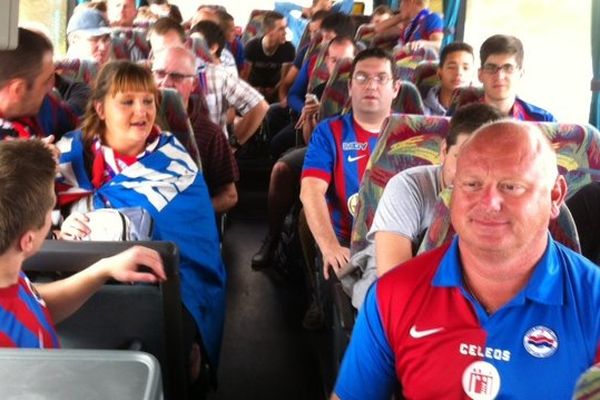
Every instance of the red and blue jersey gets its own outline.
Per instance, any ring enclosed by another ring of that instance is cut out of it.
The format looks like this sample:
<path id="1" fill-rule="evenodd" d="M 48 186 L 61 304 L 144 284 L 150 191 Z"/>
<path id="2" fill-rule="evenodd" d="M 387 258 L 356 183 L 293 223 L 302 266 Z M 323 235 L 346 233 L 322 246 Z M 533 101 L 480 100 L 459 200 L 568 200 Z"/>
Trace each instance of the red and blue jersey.
<path id="1" fill-rule="evenodd" d="M 54 328 L 53 322 L 44 302 L 39 296 L 25 275 L 21 272 L 17 283 L 6 288 L 0 288 L 0 347 L 37 348 L 56 348 L 60 347 L 59 341 Z"/>
<path id="2" fill-rule="evenodd" d="M 371 287 L 354 329 L 351 342 L 344 358 L 335 391 L 341 399 L 389 399 L 391 393 L 400 389 L 406 399 L 564 399 L 571 398 L 577 378 L 590 366 L 599 361 L 600 321 L 600 270 L 588 260 L 550 239 L 546 251 L 536 266 L 525 288 L 495 313 L 488 315 L 477 301 L 464 287 L 457 238 L 451 243 L 415 258 L 387 274 Z"/>
<path id="3" fill-rule="evenodd" d="M 443 21 L 439 14 L 432 12 L 428 9 L 424 9 L 407 25 L 402 34 L 402 43 L 405 44 L 413 41 L 422 40 L 430 40 L 431 35 L 435 33 L 443 33 L 444 25 Z"/>
<path id="4" fill-rule="evenodd" d="M 525 121 L 555 122 L 556 120 L 552 114 L 545 110 L 541 108 L 526 102 L 523 100 L 517 97 L 510 112 L 510 116 L 511 116 L 515 119 Z"/>
<path id="5" fill-rule="evenodd" d="M 360 183 L 372 152 L 378 140 L 378 133 L 369 132 L 359 126 L 353 118 L 352 112 L 342 116 L 334 117 L 321 122 L 315 129 L 311 137 L 306 154 L 301 178 L 312 177 L 321 179 L 327 182 L 329 186 L 326 197 L 333 226 L 337 237 L 343 242 L 349 242 L 353 219 Z"/>

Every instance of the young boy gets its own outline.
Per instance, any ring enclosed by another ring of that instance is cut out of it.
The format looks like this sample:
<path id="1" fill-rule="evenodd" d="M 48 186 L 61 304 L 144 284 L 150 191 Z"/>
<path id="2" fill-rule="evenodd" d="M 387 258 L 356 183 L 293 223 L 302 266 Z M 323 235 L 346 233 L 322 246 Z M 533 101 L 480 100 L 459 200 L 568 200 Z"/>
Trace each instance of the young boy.
<path id="1" fill-rule="evenodd" d="M 125 282 L 154 282 L 166 279 L 160 256 L 156 251 L 140 246 L 135 246 L 112 257 L 103 259 L 77 274 L 62 280 L 40 285 L 32 285 L 22 271 L 23 262 L 38 251 L 47 235 L 51 225 L 51 212 L 55 204 L 54 185 L 56 163 L 48 146 L 39 140 L 4 140 L 0 145 L 0 347 L 56 348 L 60 346 L 53 324 L 62 321 L 74 312 L 109 279 Z M 152 273 L 137 271 L 139 264 L 151 269 Z"/>

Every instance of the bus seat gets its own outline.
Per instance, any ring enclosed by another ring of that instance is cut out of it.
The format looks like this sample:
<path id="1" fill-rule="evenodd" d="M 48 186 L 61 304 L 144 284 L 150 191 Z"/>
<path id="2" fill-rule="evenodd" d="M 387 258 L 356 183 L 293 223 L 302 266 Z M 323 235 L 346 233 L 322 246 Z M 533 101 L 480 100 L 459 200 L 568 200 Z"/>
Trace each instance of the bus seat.
<path id="1" fill-rule="evenodd" d="M 557 153 L 559 173 L 565 177 L 568 187 L 567 197 L 571 196 L 584 186 L 593 181 L 600 181 L 600 159 L 597 155 L 600 144 L 600 132 L 590 125 L 531 122 L 538 126 L 551 141 Z M 420 248 L 419 252 L 430 250 L 442 244 L 453 237 L 454 231 L 450 223 L 450 213 L 448 207 L 451 193 L 449 189 L 445 189 L 440 195 L 435 210 L 433 221 L 425 236 Z M 581 252 L 577 230 L 572 216 L 567 207 L 563 204 L 558 218 L 550 222 L 549 230 L 555 240 L 577 252 Z"/>
<path id="2" fill-rule="evenodd" d="M 427 47 L 424 47 L 409 55 L 404 52 L 402 48 L 396 48 L 393 52 L 393 58 L 396 63 L 398 78 L 403 80 L 407 80 L 416 83 L 417 69 L 423 62 L 429 62 L 433 61 L 437 62 L 437 58 L 438 56 L 436 52 Z"/>
<path id="3" fill-rule="evenodd" d="M 166 399 L 187 399 L 187 368 L 185 361 L 182 321 L 182 308 L 179 287 L 179 253 L 176 246 L 169 242 L 137 242 L 157 250 L 161 255 L 168 280 L 157 286 L 141 284 L 129 285 L 107 283 L 75 313 L 57 326 L 57 331 L 64 348 L 95 349 L 113 350 L 126 348 L 133 342 L 141 342 L 143 351 L 150 353 L 160 361 L 163 373 Z M 50 240 L 45 242 L 40 251 L 25 262 L 23 268 L 31 276 L 38 274 L 70 274 L 81 270 L 102 258 L 113 255 L 132 246 L 136 242 L 75 242 Z"/>
<path id="4" fill-rule="evenodd" d="M 156 118 L 156 122 L 163 130 L 171 132 L 182 144 L 190 154 L 199 167 L 201 168 L 201 164 L 198 147 L 195 138 L 193 130 L 186 110 L 179 94 L 175 89 L 164 88 L 160 90 L 160 102 Z"/>
<path id="5" fill-rule="evenodd" d="M 302 36 L 297 47 L 297 49 L 301 49 L 309 44 L 311 40 L 311 37 L 310 32 L 308 28 L 309 25 L 307 24 Z"/>
<path id="6" fill-rule="evenodd" d="M 328 80 L 322 95 L 319 113 L 319 117 L 321 120 L 344 112 L 350 108 L 350 100 L 348 88 L 348 83 L 350 79 L 350 71 L 352 64 L 352 59 L 347 58 L 338 60 L 330 78 Z"/>
<path id="7" fill-rule="evenodd" d="M 319 32 L 314 38 L 309 41 L 308 47 L 305 55 L 303 61 L 303 63 L 310 59 L 314 56 L 318 56 L 319 53 L 322 47 L 321 42 L 322 44 L 322 34 Z"/>
<path id="8" fill-rule="evenodd" d="M 316 59 L 312 73 L 310 76 L 307 88 L 307 93 L 312 93 L 316 87 L 328 81 L 330 75 L 326 65 L 325 61 L 327 50 L 327 46 L 322 43 L 315 50 L 319 49 L 316 58 Z"/>
<path id="9" fill-rule="evenodd" d="M 163 398 L 160 367 L 156 358 L 147 353 L 136 351 L 122 351 L 67 349 L 44 350 L 40 349 L 0 349 L 0 381 L 5 399 L 17 399 L 21 398 L 55 400 L 87 398 L 87 400 L 120 399 L 159 400 Z"/>
<path id="10" fill-rule="evenodd" d="M 205 39 L 200 36 L 195 35 L 190 37 L 186 40 L 185 47 L 189 49 L 195 56 L 204 62 L 209 63 L 213 62 L 212 56 L 209 49 Z"/>
<path id="11" fill-rule="evenodd" d="M 242 34 L 241 40 L 244 45 L 245 46 L 249 40 L 255 37 L 259 36 L 263 34 L 263 28 L 262 23 L 264 18 L 264 14 L 270 10 L 256 10 L 252 10 L 250 15 L 249 20 Z"/>
<path id="12" fill-rule="evenodd" d="M 129 54 L 127 58 L 133 61 L 136 61 L 148 59 L 150 52 L 150 46 L 147 37 L 147 29 L 137 28 L 130 29 L 124 28 L 112 28 L 111 37 L 113 41 L 116 39 L 118 44 L 124 46 L 124 50 Z M 134 49 L 137 54 L 132 54 Z"/>
<path id="13" fill-rule="evenodd" d="M 425 115 L 425 109 L 422 98 L 416 86 L 412 83 L 408 81 L 400 81 L 400 88 L 398 94 L 392 104 L 392 111 L 396 113 Z"/>
<path id="14" fill-rule="evenodd" d="M 482 101 L 484 97 L 484 92 L 482 87 L 477 87 L 472 86 L 468 87 L 459 88 L 455 89 L 452 95 L 452 100 L 447 115 L 452 115 L 456 109 L 463 106 L 471 103 L 478 102 Z"/>
<path id="15" fill-rule="evenodd" d="M 438 65 L 438 61 L 422 61 L 415 69 L 414 78 L 414 82 L 417 87 L 422 98 L 425 99 L 430 89 L 440 83 L 439 77 L 437 73 Z"/>
<path id="16" fill-rule="evenodd" d="M 368 23 L 359 25 L 355 35 L 354 40 L 357 45 L 360 44 L 365 48 L 369 48 L 373 39 L 375 36 L 375 26 Z"/>
<path id="17" fill-rule="evenodd" d="M 427 165 L 440 163 L 439 152 L 442 140 L 447 134 L 449 127 L 449 119 L 445 117 L 397 114 L 393 114 L 385 122 L 378 142 L 372 153 L 360 187 L 351 238 L 351 262 L 355 265 L 361 265 L 359 253 L 367 247 L 366 236 L 371 226 L 378 202 L 389 179 L 402 170 L 419 165 Z"/>
<path id="18" fill-rule="evenodd" d="M 371 43 L 369 47 L 380 48 L 391 53 L 397 44 L 400 38 L 400 34 L 394 33 L 388 33 L 386 34 L 378 34 L 373 37 Z"/>
<path id="19" fill-rule="evenodd" d="M 74 59 L 61 59 L 54 62 L 56 72 L 65 77 L 78 82 L 83 82 L 91 86 L 99 70 L 98 65 L 96 62 L 88 60 Z"/>

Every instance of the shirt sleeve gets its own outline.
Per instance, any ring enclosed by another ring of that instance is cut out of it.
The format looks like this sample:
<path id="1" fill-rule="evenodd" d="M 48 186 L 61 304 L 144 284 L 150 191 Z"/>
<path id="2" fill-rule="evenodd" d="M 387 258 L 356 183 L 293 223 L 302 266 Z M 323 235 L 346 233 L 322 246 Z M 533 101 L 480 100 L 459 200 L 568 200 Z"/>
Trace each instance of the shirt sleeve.
<path id="1" fill-rule="evenodd" d="M 301 113 L 304 106 L 305 96 L 307 91 L 309 80 L 309 66 L 310 62 L 307 59 L 303 64 L 288 94 L 288 104 L 293 110 L 299 114 Z"/>
<path id="2" fill-rule="evenodd" d="M 224 73 L 225 80 L 223 88 L 225 97 L 228 103 L 244 116 L 247 113 L 265 98 L 255 89 L 242 79 L 233 75 L 228 72 Z"/>
<path id="3" fill-rule="evenodd" d="M 352 333 L 351 341 L 345 353 L 334 391 L 341 400 L 363 399 L 378 400 L 389 400 L 397 387 L 394 356 L 385 334 L 376 298 L 376 292 L 377 282 L 369 290 L 363 307 L 360 311 Z"/>
<path id="4" fill-rule="evenodd" d="M 302 172 L 302 178 L 307 177 L 312 177 L 319 178 L 330 183 L 336 157 L 335 150 L 335 146 L 331 132 L 327 121 L 322 121 L 315 129 L 308 145 Z"/>
<path id="5" fill-rule="evenodd" d="M 423 203 L 419 194 L 419 188 L 412 182 L 406 179 L 404 173 L 399 173 L 391 179 L 386 186 L 377 207 L 372 225 L 368 235 L 369 240 L 373 240 L 376 232 L 380 231 L 396 233 L 406 237 L 413 242 L 416 240 L 420 232 L 421 211 L 423 207 Z"/>
<path id="6" fill-rule="evenodd" d="M 246 43 L 245 52 L 244 56 L 245 60 L 252 63 L 256 61 L 256 52 L 257 48 L 256 47 L 257 39 L 255 38 Z"/>

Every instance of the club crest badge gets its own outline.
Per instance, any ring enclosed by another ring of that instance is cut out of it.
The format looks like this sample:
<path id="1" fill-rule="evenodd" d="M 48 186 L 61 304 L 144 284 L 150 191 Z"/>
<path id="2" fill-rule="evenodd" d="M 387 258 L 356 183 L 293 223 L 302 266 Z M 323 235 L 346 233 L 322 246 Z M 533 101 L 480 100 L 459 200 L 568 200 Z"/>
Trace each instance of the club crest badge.
<path id="1" fill-rule="evenodd" d="M 527 331 L 523 339 L 523 344 L 528 353 L 537 358 L 546 358 L 552 356 L 556 351 L 558 347 L 558 338 L 554 331 L 544 326 L 535 326 Z"/>
<path id="2" fill-rule="evenodd" d="M 477 361 L 470 364 L 463 373 L 462 378 L 462 384 L 464 392 L 473 400 L 491 400 L 495 399 L 499 392 L 501 383 L 499 372 L 492 364 L 485 361 Z"/>

